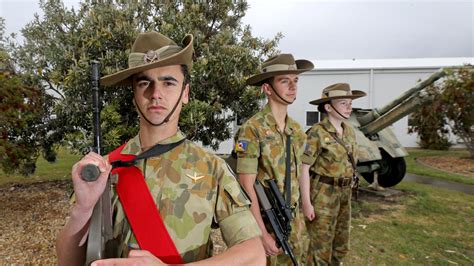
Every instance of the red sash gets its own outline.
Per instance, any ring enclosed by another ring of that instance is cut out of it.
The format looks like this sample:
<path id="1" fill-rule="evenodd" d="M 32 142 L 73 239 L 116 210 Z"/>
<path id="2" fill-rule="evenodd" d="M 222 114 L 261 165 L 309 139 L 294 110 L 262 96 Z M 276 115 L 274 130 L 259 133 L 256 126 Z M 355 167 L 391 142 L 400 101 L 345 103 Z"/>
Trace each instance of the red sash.
<path id="1" fill-rule="evenodd" d="M 146 250 L 150 252 L 164 262 L 170 264 L 182 264 L 184 263 L 175 246 L 164 224 L 142 173 L 138 168 L 134 166 L 128 167 L 120 167 L 112 170 L 112 174 L 119 174 L 118 183 L 116 187 L 117 193 L 133 232 L 141 249 Z M 134 159 L 136 155 L 128 155 L 120 154 L 126 144 L 109 153 L 109 163 L 118 160 L 126 161 Z"/>

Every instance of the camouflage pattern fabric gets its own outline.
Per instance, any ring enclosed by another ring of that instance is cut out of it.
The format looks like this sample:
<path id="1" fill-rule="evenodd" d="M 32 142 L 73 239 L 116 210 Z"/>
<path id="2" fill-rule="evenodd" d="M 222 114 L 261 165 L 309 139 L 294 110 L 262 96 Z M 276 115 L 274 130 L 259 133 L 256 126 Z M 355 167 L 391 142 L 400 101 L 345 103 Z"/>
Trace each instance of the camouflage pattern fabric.
<path id="1" fill-rule="evenodd" d="M 308 265 L 338 265 L 349 249 L 350 219 L 351 208 L 350 204 L 351 194 L 351 190 L 350 186 L 343 187 L 335 186 L 319 182 L 319 178 L 313 178 L 310 182 L 310 195 L 316 218 L 312 221 L 306 221 L 310 240 Z M 320 123 L 314 125 L 307 133 L 307 144 L 302 159 L 303 163 L 311 165 L 310 171 L 324 176 L 335 177 L 344 177 L 351 178 L 354 172 L 346 151 L 325 129 L 332 133 L 336 131 L 326 116 Z M 344 130 L 341 138 L 346 146 L 354 155 L 354 158 L 357 162 L 357 146 L 354 131 L 349 124 L 343 122 L 343 126 Z"/>
<path id="2" fill-rule="evenodd" d="M 299 186 L 298 179 L 302 171 L 301 164 L 301 158 L 303 151 L 306 137 L 299 124 L 291 118 L 287 116 L 284 132 L 280 132 L 275 119 L 268 104 L 263 109 L 252 117 L 241 126 L 235 137 L 237 160 L 237 173 L 252 174 L 257 174 L 257 178 L 264 184 L 263 180 L 270 179 L 276 179 L 278 186 L 283 196 L 285 195 L 284 188 L 286 162 L 286 140 L 287 136 L 291 136 L 291 201 L 292 206 L 297 206 L 300 199 Z M 296 258 L 303 264 L 305 255 L 309 241 L 304 222 L 304 218 L 297 207 L 295 211 L 295 219 L 291 222 L 292 229 L 289 241 L 293 249 Z M 284 254 L 270 258 L 270 265 L 292 265 L 291 261 L 287 255 Z"/>
<path id="3" fill-rule="evenodd" d="M 147 184 L 156 203 L 164 223 L 185 263 L 201 260 L 211 256 L 212 244 L 210 237 L 211 225 L 215 224 L 219 226 L 224 240 L 229 247 L 251 238 L 261 235 L 260 229 L 249 209 L 250 202 L 233 175 L 223 160 L 200 147 L 188 140 L 171 151 L 158 156 L 139 161 L 137 166 L 143 173 Z M 127 256 L 129 248 L 139 248 L 125 216 L 117 195 L 113 196 L 114 214 L 114 236 L 122 243 L 118 256 Z M 137 136 L 126 144 L 121 154 L 137 154 L 141 152 L 139 136 Z M 174 143 L 186 137 L 179 131 L 177 134 L 161 142 L 161 144 Z"/>

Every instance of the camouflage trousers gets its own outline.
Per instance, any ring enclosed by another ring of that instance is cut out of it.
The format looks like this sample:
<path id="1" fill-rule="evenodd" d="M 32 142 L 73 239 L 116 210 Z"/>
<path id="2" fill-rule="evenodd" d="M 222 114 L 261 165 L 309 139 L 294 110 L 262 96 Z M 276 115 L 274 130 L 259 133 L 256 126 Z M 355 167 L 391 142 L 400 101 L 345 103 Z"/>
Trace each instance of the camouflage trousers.
<path id="1" fill-rule="evenodd" d="M 295 212 L 295 217 L 291 224 L 292 229 L 290 235 L 289 239 L 289 243 L 293 251 L 293 253 L 299 265 L 306 265 L 307 257 L 307 252 L 309 244 L 309 237 L 307 232 L 303 214 L 298 208 Z M 289 256 L 283 253 L 277 256 L 267 257 L 267 265 L 273 265 L 271 266 L 280 265 L 293 265 L 293 264 Z"/>
<path id="2" fill-rule="evenodd" d="M 311 200 L 315 213 L 315 219 L 312 221 L 306 221 L 310 241 L 308 253 L 308 265 L 340 265 L 343 258 L 349 250 L 349 242 L 351 215 L 351 186 L 343 188 L 319 182 L 314 178 L 311 183 L 311 191 L 310 189 Z"/>

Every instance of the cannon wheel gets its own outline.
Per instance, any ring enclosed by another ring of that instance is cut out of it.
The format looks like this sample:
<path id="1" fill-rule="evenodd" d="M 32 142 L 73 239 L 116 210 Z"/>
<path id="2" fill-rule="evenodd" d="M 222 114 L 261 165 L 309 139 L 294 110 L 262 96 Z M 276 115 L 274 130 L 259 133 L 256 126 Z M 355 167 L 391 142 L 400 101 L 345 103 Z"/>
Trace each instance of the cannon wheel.
<path id="1" fill-rule="evenodd" d="M 382 160 L 378 161 L 381 167 L 379 171 L 378 180 L 379 185 L 383 187 L 391 187 L 396 185 L 401 182 L 405 175 L 406 171 L 406 165 L 405 161 L 403 157 L 392 158 L 389 154 L 382 150 Z M 373 171 L 369 173 L 362 173 L 362 175 L 367 182 L 372 183 L 374 174 Z"/>

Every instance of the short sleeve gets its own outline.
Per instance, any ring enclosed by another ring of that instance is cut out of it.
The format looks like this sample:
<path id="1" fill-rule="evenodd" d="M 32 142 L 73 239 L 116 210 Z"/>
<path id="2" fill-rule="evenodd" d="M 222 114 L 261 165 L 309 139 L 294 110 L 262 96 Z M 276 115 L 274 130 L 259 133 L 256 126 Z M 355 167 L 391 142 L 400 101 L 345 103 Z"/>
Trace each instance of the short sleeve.
<path id="1" fill-rule="evenodd" d="M 221 178 L 219 183 L 217 204 L 214 216 L 215 221 L 219 224 L 222 234 L 224 240 L 229 247 L 262 234 L 252 214 L 249 209 L 250 201 L 235 178 L 228 169 L 224 169 L 222 178 Z"/>
<path id="2" fill-rule="evenodd" d="M 319 137 L 317 128 L 314 126 L 305 134 L 307 135 L 306 139 L 306 143 L 302 157 L 302 162 L 305 164 L 309 165 L 313 165 L 316 160 L 317 157 L 320 152 L 320 137 Z"/>
<path id="3" fill-rule="evenodd" d="M 260 153 L 260 148 L 259 139 L 253 127 L 247 124 L 242 126 L 239 131 L 236 138 L 235 145 L 234 149 L 237 155 L 237 167 L 236 169 L 237 173 L 250 174 L 257 174 L 258 170 L 258 160 Z"/>

